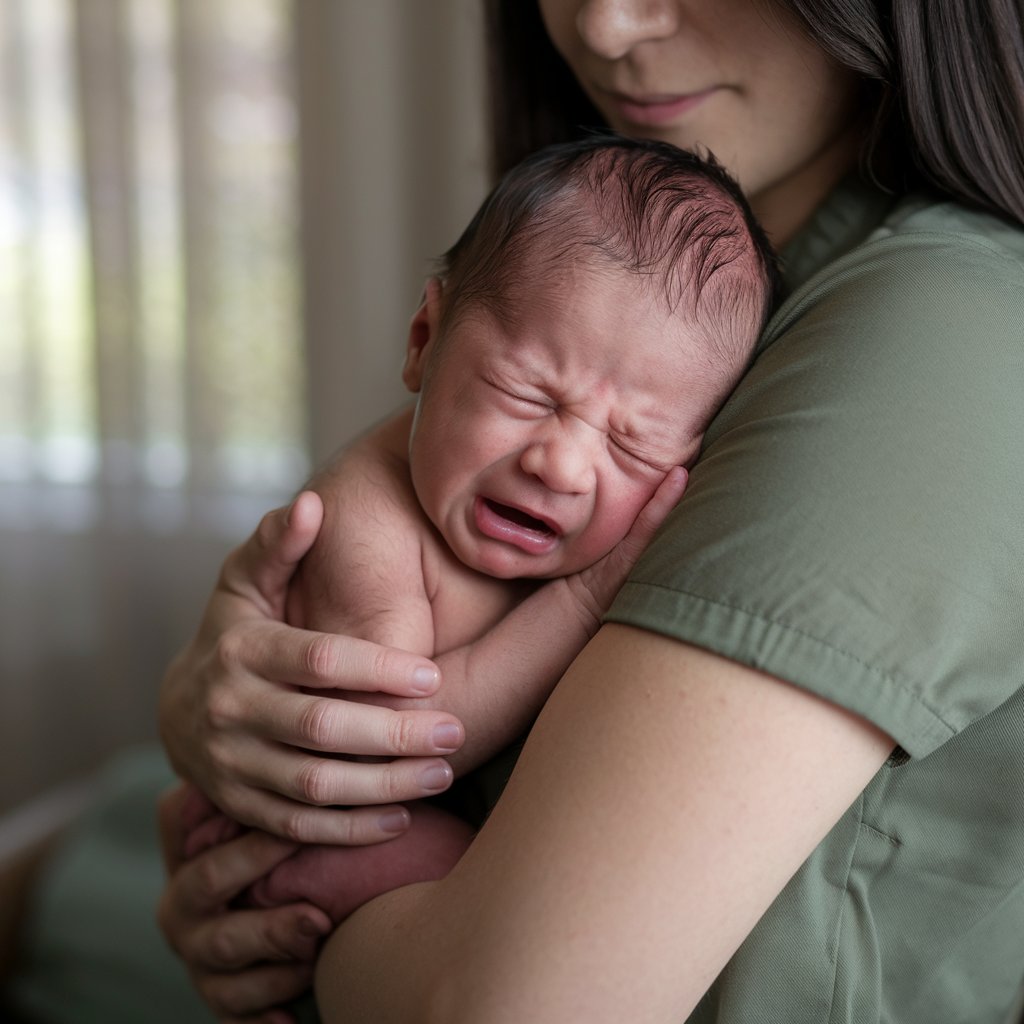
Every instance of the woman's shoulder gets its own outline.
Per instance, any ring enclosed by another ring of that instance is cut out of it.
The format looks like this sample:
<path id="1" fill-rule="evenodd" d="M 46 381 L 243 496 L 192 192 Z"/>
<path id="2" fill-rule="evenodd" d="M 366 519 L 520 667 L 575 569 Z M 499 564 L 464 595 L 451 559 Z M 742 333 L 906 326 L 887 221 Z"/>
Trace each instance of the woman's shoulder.
<path id="1" fill-rule="evenodd" d="M 937 286 L 947 283 L 951 275 L 958 275 L 961 289 L 974 288 L 983 291 L 1002 290 L 1010 283 L 1014 290 L 1007 298 L 1021 299 L 1020 287 L 1024 280 L 1024 229 L 1000 217 L 953 202 L 912 195 L 896 203 L 889 214 L 861 245 L 848 255 L 850 264 L 874 267 L 896 273 L 899 280 L 912 276 L 919 284 L 932 278 Z"/>
<path id="2" fill-rule="evenodd" d="M 1024 227 L 997 216 L 936 195 L 917 192 L 894 195 L 856 178 L 842 182 L 823 202 L 793 240 L 784 246 L 780 254 L 788 291 L 795 292 L 816 279 L 827 278 L 847 264 L 860 261 L 882 252 L 926 253 L 931 245 L 962 251 L 965 255 L 986 253 L 1018 264 L 1024 260 Z"/>
<path id="3" fill-rule="evenodd" d="M 874 222 L 851 243 L 844 246 L 842 237 L 823 240 L 820 227 L 816 246 L 798 247 L 793 286 L 769 324 L 761 343 L 764 348 L 827 310 L 830 335 L 837 338 L 850 332 L 887 344 L 894 331 L 906 342 L 908 332 L 933 344 L 945 334 L 957 337 L 966 325 L 976 324 L 991 334 L 1011 334 L 1018 340 L 1024 309 L 1024 229 L 996 216 L 952 202 L 914 194 L 889 200 Z M 833 215 L 831 225 L 836 235 L 838 219 Z M 860 198 L 863 219 L 865 200 Z"/>
<path id="4" fill-rule="evenodd" d="M 911 194 L 897 201 L 888 215 L 868 239 L 868 243 L 889 241 L 891 245 L 901 246 L 911 250 L 937 245 L 952 251 L 962 251 L 965 259 L 989 256 L 997 260 L 1004 260 L 1019 268 L 1024 264 L 1024 228 L 995 215 L 954 202 L 915 194 Z"/>
<path id="5" fill-rule="evenodd" d="M 846 246 L 798 283 L 772 320 L 759 355 L 709 429 L 685 497 L 623 589 L 609 618 L 667 634 L 777 675 L 869 718 L 915 756 L 923 756 L 1008 698 L 1019 685 L 1023 538 L 1019 494 L 1024 472 L 1024 412 L 1019 393 L 1024 374 L 1024 245 L 1014 231 L 980 213 L 908 201 L 890 204 L 864 231 L 864 218 L 843 220 L 840 209 L 813 242 Z"/>

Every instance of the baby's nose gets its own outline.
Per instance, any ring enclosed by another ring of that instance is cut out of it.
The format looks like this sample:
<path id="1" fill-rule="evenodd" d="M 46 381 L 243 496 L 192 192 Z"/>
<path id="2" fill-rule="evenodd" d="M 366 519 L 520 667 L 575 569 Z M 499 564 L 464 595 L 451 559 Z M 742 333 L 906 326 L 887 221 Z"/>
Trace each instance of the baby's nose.
<path id="1" fill-rule="evenodd" d="M 523 470 L 539 479 L 549 490 L 564 494 L 576 494 L 587 493 L 594 486 L 595 462 L 590 428 L 568 429 L 560 427 L 546 432 L 545 436 L 537 439 L 524 449 L 521 460 Z"/>

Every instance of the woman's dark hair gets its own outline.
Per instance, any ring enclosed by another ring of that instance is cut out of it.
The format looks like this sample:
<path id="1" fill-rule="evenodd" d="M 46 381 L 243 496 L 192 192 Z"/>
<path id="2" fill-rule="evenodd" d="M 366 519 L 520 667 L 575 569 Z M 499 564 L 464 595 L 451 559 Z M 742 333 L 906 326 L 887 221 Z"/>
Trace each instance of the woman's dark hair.
<path id="1" fill-rule="evenodd" d="M 926 188 L 1024 224 L 1024 18 L 1019 0 L 779 0 L 803 21 L 811 37 L 839 64 L 864 76 L 866 96 L 873 109 L 862 171 L 890 189 Z M 499 174 L 540 146 L 577 137 L 583 129 L 604 124 L 547 37 L 536 0 L 484 0 L 490 63 L 494 171 Z"/>

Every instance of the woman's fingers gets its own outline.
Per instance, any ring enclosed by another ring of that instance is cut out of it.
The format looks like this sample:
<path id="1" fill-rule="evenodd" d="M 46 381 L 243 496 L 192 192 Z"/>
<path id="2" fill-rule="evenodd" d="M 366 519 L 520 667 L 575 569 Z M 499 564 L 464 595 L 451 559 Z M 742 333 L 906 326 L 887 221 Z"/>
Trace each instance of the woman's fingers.
<path id="1" fill-rule="evenodd" d="M 173 717 L 176 722 L 190 716 L 194 723 L 190 731 L 178 734 L 179 769 L 191 772 L 224 811 L 248 825 L 283 835 L 335 843 L 350 833 L 360 844 L 392 837 L 396 830 L 382 831 L 375 822 L 381 814 L 353 815 L 349 821 L 334 811 L 289 824 L 296 810 L 270 798 L 274 795 L 320 805 L 387 804 L 438 793 L 451 781 L 450 769 L 441 759 L 457 750 L 466 738 L 460 721 L 446 712 L 415 708 L 396 710 L 320 694 L 324 687 L 385 687 L 396 692 L 435 688 L 438 669 L 424 659 L 349 638 L 308 633 L 265 621 L 234 627 L 222 636 L 213 659 L 206 664 L 205 704 Z M 313 752 L 399 759 L 353 770 L 353 762 L 314 756 Z M 415 670 L 425 666 L 429 684 L 416 683 Z M 298 690 L 295 684 L 308 684 L 314 692 Z M 322 655 L 310 656 L 310 642 Z"/>
<path id="2" fill-rule="evenodd" d="M 388 804 L 435 795 L 449 788 L 454 778 L 450 765 L 444 759 L 401 758 L 391 761 L 365 762 L 325 757 L 275 744 L 264 744 L 262 749 L 254 749 L 252 764 L 239 764 L 236 771 L 242 781 L 255 788 L 263 788 L 265 781 L 283 779 L 283 785 L 276 787 L 276 792 L 285 798 L 317 807 L 348 805 Z"/>
<path id="3" fill-rule="evenodd" d="M 342 635 L 309 631 L 261 619 L 255 625 L 250 621 L 243 621 L 220 632 L 215 651 L 216 667 L 229 679 L 238 671 L 252 672 L 257 678 L 316 688 L 386 693 L 413 698 L 431 696 L 441 684 L 440 670 L 428 659 L 405 651 Z"/>
<path id="4" fill-rule="evenodd" d="M 312 756 L 279 748 L 267 748 L 262 759 L 257 759 L 252 770 L 241 768 L 235 780 L 225 783 L 218 792 L 218 799 L 238 822 L 296 842 L 363 845 L 393 838 L 408 826 L 408 814 L 397 802 L 436 795 L 449 787 L 454 779 L 451 767 L 444 760 L 408 759 L 368 764 Z M 268 783 L 293 794 L 282 796 L 261 785 L 263 771 L 269 774 Z M 282 765 L 295 764 L 295 774 L 283 767 L 284 775 L 273 774 L 279 758 Z M 190 849 L 202 845 L 198 838 Z M 227 836 L 227 832 L 217 835 L 217 840 Z"/>
<path id="5" fill-rule="evenodd" d="M 199 917 L 214 913 L 231 902 L 250 885 L 271 870 L 297 849 L 297 844 L 259 831 L 249 831 L 243 835 L 211 849 L 178 866 L 173 878 L 175 910 L 185 916 Z"/>
<path id="6" fill-rule="evenodd" d="M 409 813 L 404 807 L 396 805 L 341 808 L 337 807 L 319 808 L 255 790 L 249 789 L 239 793 L 235 801 L 241 821 L 250 816 L 259 818 L 271 832 L 298 843 L 320 843 L 332 845 L 369 845 L 393 839 L 408 828 L 410 821 Z"/>
<path id="7" fill-rule="evenodd" d="M 236 821 L 291 840 L 362 845 L 391 839 L 408 825 L 408 814 L 402 807 L 382 806 L 438 794 L 449 787 L 454 777 L 449 763 L 441 757 L 403 757 L 371 763 L 317 755 L 308 748 L 314 744 L 298 725 L 289 725 L 292 701 L 328 703 L 334 711 L 374 712 L 396 717 L 396 712 L 284 691 L 268 695 L 268 704 L 251 724 L 251 731 L 223 731 L 208 751 L 218 781 L 213 790 L 218 804 Z M 438 739 L 417 739 L 408 731 L 390 734 L 385 726 L 371 726 L 349 733 L 343 723 L 336 735 L 325 744 L 328 748 L 390 753 L 425 748 L 449 753 L 462 742 L 462 728 L 456 724 L 454 732 L 460 742 L 446 742 L 447 727 Z M 359 740 L 364 734 L 388 736 L 386 740 Z"/>
<path id="8" fill-rule="evenodd" d="M 631 564 L 635 562 L 652 538 L 658 528 L 682 497 L 688 482 L 688 471 L 683 467 L 674 467 L 669 472 L 647 504 L 641 511 L 627 535 L 619 545 L 623 555 Z"/>
<path id="9" fill-rule="evenodd" d="M 281 1005 L 298 997 L 312 986 L 314 969 L 312 964 L 268 964 L 245 971 L 228 974 L 192 974 L 200 994 L 223 1024 L 263 1022 L 267 1024 L 294 1020 L 293 1016 L 280 1009 Z"/>
<path id="10" fill-rule="evenodd" d="M 323 508 L 321 499 L 315 492 L 305 491 L 299 494 L 289 506 L 271 511 L 264 516 L 256 530 L 243 544 L 229 555 L 222 568 L 221 581 L 225 589 L 253 601 L 263 614 L 282 619 L 287 587 L 300 561 L 313 545 L 322 524 Z"/>
<path id="11" fill-rule="evenodd" d="M 236 973 L 263 962 L 289 964 L 296 961 L 312 963 L 323 939 L 333 926 L 323 911 L 310 904 L 298 903 L 267 909 L 234 910 L 206 920 L 192 932 L 189 948 L 190 962 L 202 965 L 204 972 Z"/>
<path id="12" fill-rule="evenodd" d="M 397 710 L 333 697 L 275 688 L 266 692 L 249 706 L 218 707 L 221 722 L 232 723 L 254 731 L 264 738 L 304 749 L 363 756 L 414 757 L 447 756 L 458 750 L 464 741 L 464 730 L 458 719 L 447 713 L 422 710 Z"/>
<path id="13" fill-rule="evenodd" d="M 632 568 L 661 524 L 683 495 L 688 479 L 688 473 L 684 467 L 674 467 L 666 476 L 646 505 L 641 510 L 626 536 L 603 558 L 593 565 L 579 573 L 565 578 L 581 605 L 589 610 L 595 622 L 599 622 Z"/>
<path id="14" fill-rule="evenodd" d="M 333 927 L 326 913 L 311 904 L 299 903 L 268 909 L 227 910 L 231 901 L 295 850 L 295 845 L 259 832 L 250 832 L 182 863 L 180 853 L 183 831 L 181 810 L 188 794 L 180 785 L 160 799 L 160 828 L 170 876 L 159 906 L 158 919 L 168 941 L 186 963 L 199 991 L 224 1022 L 242 1017 L 269 1021 L 289 1019 L 277 1007 L 303 993 L 311 984 L 313 964 L 321 942 Z"/>

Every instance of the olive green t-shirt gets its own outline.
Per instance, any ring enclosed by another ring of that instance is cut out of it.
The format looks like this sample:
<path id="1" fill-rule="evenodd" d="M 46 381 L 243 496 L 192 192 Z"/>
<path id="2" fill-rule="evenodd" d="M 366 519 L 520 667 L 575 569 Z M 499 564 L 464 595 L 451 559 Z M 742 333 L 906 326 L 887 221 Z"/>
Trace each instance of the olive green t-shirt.
<path id="1" fill-rule="evenodd" d="M 694 1024 L 880 1022 L 888 1024 L 1002 1024 L 1024 974 L 1024 571 L 1024 233 L 988 216 L 924 198 L 893 199 L 853 182 L 838 190 L 783 255 L 789 293 L 765 332 L 754 365 L 716 419 L 682 502 L 635 569 L 607 618 L 689 642 L 779 677 L 865 716 L 892 736 L 903 750 L 885 766 L 779 896 L 689 1020 Z"/>

